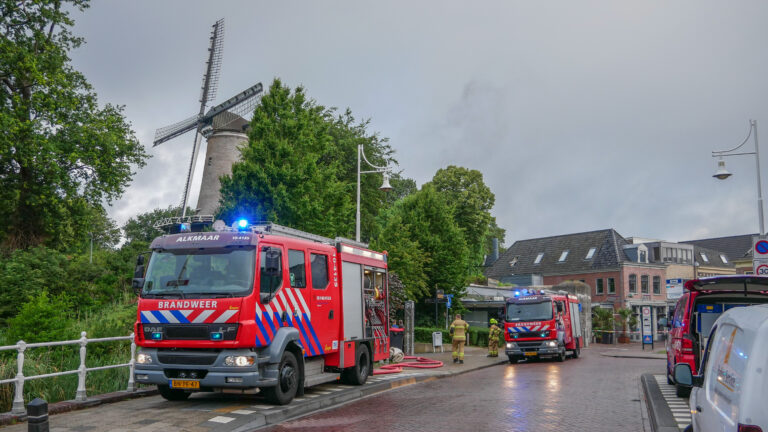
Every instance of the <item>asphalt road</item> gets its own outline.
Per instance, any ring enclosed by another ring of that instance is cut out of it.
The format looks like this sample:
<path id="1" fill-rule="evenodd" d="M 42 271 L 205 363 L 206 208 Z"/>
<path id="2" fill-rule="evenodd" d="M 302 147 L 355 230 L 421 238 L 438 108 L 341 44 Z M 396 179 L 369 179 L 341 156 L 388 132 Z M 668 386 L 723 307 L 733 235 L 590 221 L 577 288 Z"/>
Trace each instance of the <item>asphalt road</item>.
<path id="1" fill-rule="evenodd" d="M 500 365 L 448 378 L 418 384 L 375 395 L 329 410 L 260 430 L 269 432 L 354 431 L 372 432 L 377 431 L 587 431 L 649 431 L 639 378 L 642 373 L 663 371 L 664 360 L 606 357 L 593 350 L 584 350 L 580 359 L 568 359 L 563 363 L 548 361 Z"/>

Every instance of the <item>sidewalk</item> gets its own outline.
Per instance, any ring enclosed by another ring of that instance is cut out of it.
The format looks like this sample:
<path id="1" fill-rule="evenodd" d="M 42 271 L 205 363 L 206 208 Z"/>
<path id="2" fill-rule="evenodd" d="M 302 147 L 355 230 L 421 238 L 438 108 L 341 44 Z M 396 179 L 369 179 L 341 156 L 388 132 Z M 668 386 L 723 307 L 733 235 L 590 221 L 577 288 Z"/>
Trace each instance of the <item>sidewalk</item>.
<path id="1" fill-rule="evenodd" d="M 507 356 L 501 352 L 499 357 L 487 357 L 487 347 L 470 346 L 465 348 L 464 364 L 454 364 L 452 359 L 451 346 L 446 346 L 444 352 L 415 354 L 414 357 L 422 357 L 430 359 L 442 361 L 444 365 L 439 368 L 430 369 L 410 368 L 404 368 L 402 372 L 416 371 L 430 375 L 437 376 L 453 375 L 508 362 Z"/>
<path id="2" fill-rule="evenodd" d="M 652 350 L 650 345 L 646 345 L 644 350 L 641 343 L 617 344 L 604 344 L 594 343 L 589 346 L 604 356 L 622 358 L 634 358 L 657 359 L 666 360 L 665 346 L 662 341 L 661 345 L 658 342 Z"/>
<path id="3" fill-rule="evenodd" d="M 141 431 L 180 430 L 220 432 L 229 431 L 246 431 L 342 404 L 391 389 L 453 376 L 471 371 L 507 362 L 506 355 L 494 358 L 486 357 L 487 348 L 473 346 L 465 348 L 465 364 L 453 364 L 450 349 L 442 353 L 424 353 L 416 356 L 442 361 L 444 366 L 437 368 L 403 368 L 402 373 L 372 375 L 364 386 L 350 386 L 337 383 L 330 383 L 310 388 L 307 396 L 295 399 L 291 404 L 284 406 L 275 406 L 264 403 L 259 396 L 243 396 L 230 394 L 210 393 L 199 394 L 184 402 L 169 402 L 158 397 L 155 387 L 149 387 L 136 393 L 119 392 L 108 394 L 91 396 L 84 402 L 65 401 L 51 404 L 49 410 L 52 427 L 61 432 L 69 432 L 91 430 L 111 430 L 125 432 L 141 425 Z M 22 432 L 28 427 L 23 423 L 27 417 L 0 413 L 0 430 L 11 432 Z M 234 419 L 225 425 L 220 424 L 222 416 Z M 168 429 L 169 422 L 178 427 Z"/>

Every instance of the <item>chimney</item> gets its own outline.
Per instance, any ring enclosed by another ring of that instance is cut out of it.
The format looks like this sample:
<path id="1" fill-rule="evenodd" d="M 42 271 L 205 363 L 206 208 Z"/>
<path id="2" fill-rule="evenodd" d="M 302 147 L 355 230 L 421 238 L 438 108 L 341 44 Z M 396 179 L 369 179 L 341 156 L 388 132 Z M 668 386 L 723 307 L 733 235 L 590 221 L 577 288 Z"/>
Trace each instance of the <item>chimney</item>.
<path id="1" fill-rule="evenodd" d="M 499 257 L 499 249 L 498 238 L 493 238 L 492 241 L 492 253 L 490 258 L 490 262 L 489 264 L 495 263 L 495 261 L 497 261 Z"/>

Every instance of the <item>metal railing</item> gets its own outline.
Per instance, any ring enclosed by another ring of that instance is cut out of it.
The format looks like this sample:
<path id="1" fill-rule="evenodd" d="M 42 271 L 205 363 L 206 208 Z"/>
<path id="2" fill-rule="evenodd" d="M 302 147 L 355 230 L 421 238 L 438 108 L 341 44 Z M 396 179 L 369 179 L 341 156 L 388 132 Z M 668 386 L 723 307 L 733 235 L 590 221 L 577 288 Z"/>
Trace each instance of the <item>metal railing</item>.
<path id="1" fill-rule="evenodd" d="M 86 332 L 81 332 L 81 338 L 75 340 L 37 343 L 27 343 L 20 340 L 16 345 L 6 346 L 0 346 L 0 351 L 17 350 L 17 373 L 15 378 L 0 380 L 0 384 L 15 383 L 15 393 L 11 413 L 16 414 L 25 414 L 25 407 L 23 393 L 25 381 L 35 379 L 47 378 L 74 374 L 78 374 L 78 384 L 75 399 L 77 401 L 87 401 L 86 390 L 86 378 L 87 372 L 124 367 L 130 367 L 127 391 L 131 392 L 136 390 L 134 376 L 136 345 L 134 341 L 134 334 L 127 336 L 87 339 Z M 25 351 L 29 348 L 47 347 L 69 345 L 79 345 L 80 364 L 78 369 L 32 376 L 24 376 L 23 370 L 25 357 Z M 90 343 L 116 341 L 131 340 L 131 357 L 129 363 L 86 368 L 86 346 Z"/>

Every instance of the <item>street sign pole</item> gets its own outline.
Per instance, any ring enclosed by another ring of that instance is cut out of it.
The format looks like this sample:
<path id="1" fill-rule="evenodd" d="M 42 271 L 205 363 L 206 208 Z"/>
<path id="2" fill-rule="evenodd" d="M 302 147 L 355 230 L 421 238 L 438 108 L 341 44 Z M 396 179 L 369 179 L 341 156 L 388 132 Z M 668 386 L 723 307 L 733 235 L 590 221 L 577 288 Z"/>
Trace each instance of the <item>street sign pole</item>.
<path id="1" fill-rule="evenodd" d="M 641 306 L 641 329 L 642 349 L 644 350 L 646 344 L 650 344 L 653 351 L 654 347 L 652 325 L 653 319 L 652 310 L 651 306 Z"/>

